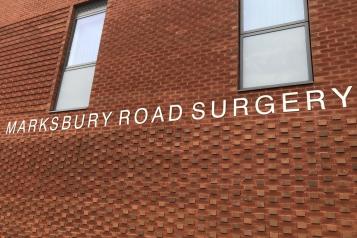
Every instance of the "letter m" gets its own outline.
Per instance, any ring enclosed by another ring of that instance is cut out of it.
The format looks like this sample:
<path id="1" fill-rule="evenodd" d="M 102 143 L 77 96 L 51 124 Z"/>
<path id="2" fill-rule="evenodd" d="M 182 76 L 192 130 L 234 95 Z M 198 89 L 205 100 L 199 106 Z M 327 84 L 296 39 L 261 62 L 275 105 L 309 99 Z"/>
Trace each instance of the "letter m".
<path id="1" fill-rule="evenodd" d="M 9 122 L 6 130 L 6 134 L 11 134 L 15 133 L 17 121 L 13 122 L 14 123 L 10 122 Z"/>

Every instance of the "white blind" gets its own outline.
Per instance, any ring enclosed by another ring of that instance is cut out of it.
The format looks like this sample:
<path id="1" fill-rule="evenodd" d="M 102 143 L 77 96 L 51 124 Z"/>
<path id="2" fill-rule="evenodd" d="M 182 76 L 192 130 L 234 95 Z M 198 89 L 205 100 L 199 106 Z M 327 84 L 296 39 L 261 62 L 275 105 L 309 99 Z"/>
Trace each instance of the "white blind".
<path id="1" fill-rule="evenodd" d="M 263 28 L 270 27 L 282 24 L 286 24 L 292 22 L 300 21 L 305 19 L 305 11 L 304 0 L 243 0 L 243 30 L 248 31 L 255 30 Z"/>

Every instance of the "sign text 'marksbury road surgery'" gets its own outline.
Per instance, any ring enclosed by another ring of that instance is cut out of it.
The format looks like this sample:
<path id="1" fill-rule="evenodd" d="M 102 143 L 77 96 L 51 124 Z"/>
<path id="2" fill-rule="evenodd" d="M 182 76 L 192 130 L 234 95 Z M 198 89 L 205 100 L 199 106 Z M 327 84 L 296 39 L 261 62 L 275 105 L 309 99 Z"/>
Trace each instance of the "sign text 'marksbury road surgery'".
<path id="1" fill-rule="evenodd" d="M 151 114 L 148 109 L 143 107 L 133 111 L 127 109 L 123 109 L 115 112 L 85 113 L 78 115 L 71 115 L 57 116 L 42 118 L 37 118 L 26 120 L 17 120 L 8 122 L 4 131 L 7 135 L 40 132 L 51 132 L 59 130 L 64 131 L 72 129 L 78 130 L 84 128 L 88 128 L 107 127 L 111 121 L 116 121 L 117 126 L 134 124 L 139 125 L 150 123 L 176 122 L 183 118 L 184 110 L 180 104 L 173 104 L 164 109 L 159 105 Z M 312 111 L 315 104 L 319 110 L 325 110 L 327 106 L 328 102 L 326 102 L 325 92 L 321 90 L 310 90 L 304 95 L 305 101 L 302 103 L 297 99 L 302 97 L 298 92 L 283 93 L 280 98 L 282 107 L 278 109 L 275 104 L 276 99 L 269 95 L 263 95 L 259 97 L 250 105 L 248 99 L 244 97 L 236 98 L 231 102 L 228 103 L 226 99 L 219 102 L 211 101 L 208 105 L 203 102 L 197 102 L 193 103 L 188 114 L 195 121 L 199 121 L 209 117 L 216 119 L 223 118 L 228 115 L 235 117 L 242 116 L 248 116 L 252 110 L 261 115 L 265 115 L 274 114 L 278 112 L 289 113 L 299 112 L 303 110 Z M 332 105 L 339 105 L 343 108 L 348 107 L 348 99 L 353 86 L 349 86 L 343 90 L 332 88 L 331 91 L 334 96 L 331 100 L 336 100 Z M 230 110 L 227 105 L 230 103 L 232 106 Z M 304 108 L 298 107 L 303 104 Z"/>

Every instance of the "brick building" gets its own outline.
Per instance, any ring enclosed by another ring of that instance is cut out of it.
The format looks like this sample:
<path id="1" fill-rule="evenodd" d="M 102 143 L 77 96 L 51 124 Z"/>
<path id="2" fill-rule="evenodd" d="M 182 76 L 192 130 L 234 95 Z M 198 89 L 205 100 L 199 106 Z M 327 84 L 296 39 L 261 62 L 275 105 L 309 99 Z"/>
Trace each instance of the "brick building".
<path id="1" fill-rule="evenodd" d="M 111 0 L 105 1 L 57 0 L 1 0 L 0 9 L 0 237 L 302 237 L 357 237 L 357 0 L 271 0 L 267 1 L 251 0 Z"/>

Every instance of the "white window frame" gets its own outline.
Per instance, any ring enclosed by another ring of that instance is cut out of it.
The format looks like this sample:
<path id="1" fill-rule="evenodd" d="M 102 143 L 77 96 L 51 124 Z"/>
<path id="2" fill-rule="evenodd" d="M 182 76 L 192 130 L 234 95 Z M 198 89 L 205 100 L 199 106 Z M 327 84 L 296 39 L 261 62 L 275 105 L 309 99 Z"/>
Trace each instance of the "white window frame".
<path id="1" fill-rule="evenodd" d="M 304 19 L 287 23 L 275 25 L 268 27 L 264 27 L 248 31 L 244 31 L 244 1 L 250 1 L 248 0 L 240 0 L 240 41 L 239 46 L 240 44 L 240 73 L 240 77 L 238 85 L 238 91 L 249 91 L 254 90 L 274 88 L 290 86 L 294 86 L 310 84 L 314 83 L 313 73 L 312 56 L 311 51 L 310 32 L 309 19 L 308 4 L 308 0 L 304 0 Z M 308 81 L 300 82 L 284 83 L 244 88 L 243 85 L 243 80 L 244 74 L 243 60 L 244 38 L 259 35 L 275 32 L 297 28 L 300 27 L 305 27 L 306 45 L 308 76 Z"/>

